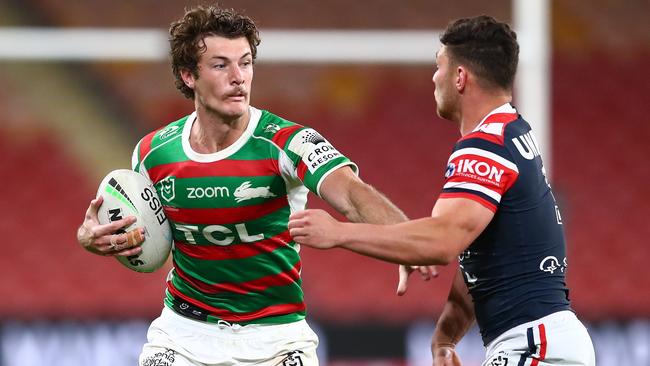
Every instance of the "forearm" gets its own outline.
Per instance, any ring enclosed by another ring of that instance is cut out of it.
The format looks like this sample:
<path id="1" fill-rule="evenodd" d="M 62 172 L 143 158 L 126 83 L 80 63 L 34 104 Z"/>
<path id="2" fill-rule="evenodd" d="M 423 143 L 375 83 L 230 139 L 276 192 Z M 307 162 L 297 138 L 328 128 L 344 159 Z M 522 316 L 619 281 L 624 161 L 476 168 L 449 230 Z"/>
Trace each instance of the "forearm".
<path id="1" fill-rule="evenodd" d="M 401 222 L 408 220 L 407 216 L 385 196 L 370 185 L 361 183 L 352 186 L 349 196 L 349 203 L 342 213 L 352 222 L 359 222 L 375 224 L 391 224 Z"/>
<path id="2" fill-rule="evenodd" d="M 436 351 L 439 347 L 454 347 L 462 338 L 467 332 L 474 322 L 475 318 L 472 303 L 462 278 L 462 274 L 459 269 L 455 277 L 446 303 L 437 323 L 432 339 L 431 345 L 434 356 Z"/>
<path id="3" fill-rule="evenodd" d="M 394 263 L 414 265 L 426 265 L 447 264 L 455 260 L 460 249 L 455 248 L 461 245 L 457 234 L 439 219 L 435 218 L 424 218 L 391 225 L 354 224 L 342 223 L 340 229 L 340 246 L 358 253 Z"/>

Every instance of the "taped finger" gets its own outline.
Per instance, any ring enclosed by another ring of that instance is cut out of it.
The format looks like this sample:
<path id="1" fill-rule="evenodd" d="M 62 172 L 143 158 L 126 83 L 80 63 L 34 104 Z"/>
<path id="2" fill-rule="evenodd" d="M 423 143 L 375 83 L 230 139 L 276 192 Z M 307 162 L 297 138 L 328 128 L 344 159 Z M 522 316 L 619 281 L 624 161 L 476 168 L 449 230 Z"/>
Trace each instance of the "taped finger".
<path id="1" fill-rule="evenodd" d="M 117 235 L 111 235 L 110 238 L 110 243 L 108 247 L 111 250 L 116 250 L 118 245 L 117 244 Z"/>
<path id="2" fill-rule="evenodd" d="M 144 242 L 145 238 L 141 230 L 140 229 L 136 229 L 128 232 L 127 231 L 126 238 L 127 236 L 126 241 L 128 245 L 128 247 L 132 247 L 142 243 Z"/>

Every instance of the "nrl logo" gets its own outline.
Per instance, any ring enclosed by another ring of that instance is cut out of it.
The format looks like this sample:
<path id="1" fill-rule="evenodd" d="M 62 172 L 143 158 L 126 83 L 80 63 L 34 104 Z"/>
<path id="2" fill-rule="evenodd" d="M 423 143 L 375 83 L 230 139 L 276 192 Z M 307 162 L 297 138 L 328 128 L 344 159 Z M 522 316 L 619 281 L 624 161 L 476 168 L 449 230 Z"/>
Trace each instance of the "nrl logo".
<path id="1" fill-rule="evenodd" d="M 169 176 L 164 179 L 158 182 L 156 185 L 161 198 L 168 202 L 172 201 L 175 197 L 175 176 Z"/>
<path id="2" fill-rule="evenodd" d="M 241 201 L 257 198 L 264 198 L 275 197 L 276 195 L 270 191 L 269 186 L 257 187 L 252 187 L 251 181 L 247 181 L 243 183 L 235 190 L 234 194 L 236 202 L 243 202 Z"/>

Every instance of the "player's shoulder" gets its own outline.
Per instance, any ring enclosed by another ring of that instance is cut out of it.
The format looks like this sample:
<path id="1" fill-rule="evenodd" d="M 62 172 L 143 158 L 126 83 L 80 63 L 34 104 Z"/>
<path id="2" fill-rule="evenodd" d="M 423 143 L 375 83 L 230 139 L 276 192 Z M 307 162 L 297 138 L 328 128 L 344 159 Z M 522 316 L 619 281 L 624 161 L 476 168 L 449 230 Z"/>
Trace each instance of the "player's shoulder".
<path id="1" fill-rule="evenodd" d="M 500 146 L 504 146 L 507 139 L 512 133 L 513 128 L 516 129 L 518 124 L 523 121 L 517 113 L 496 113 L 489 116 L 474 130 L 460 139 L 459 141 L 462 145 L 485 142 L 491 143 Z"/>
<path id="2" fill-rule="evenodd" d="M 190 115 L 188 115 L 161 127 L 147 134 L 139 141 L 138 146 L 141 156 L 145 156 L 149 151 L 169 141 L 182 136 L 183 128 Z"/>
<path id="3" fill-rule="evenodd" d="M 290 140 L 292 140 L 300 131 L 309 130 L 309 128 L 296 122 L 290 121 L 265 110 L 261 110 L 261 114 L 260 119 L 254 133 L 254 135 L 270 141 L 281 149 L 285 148 Z"/>

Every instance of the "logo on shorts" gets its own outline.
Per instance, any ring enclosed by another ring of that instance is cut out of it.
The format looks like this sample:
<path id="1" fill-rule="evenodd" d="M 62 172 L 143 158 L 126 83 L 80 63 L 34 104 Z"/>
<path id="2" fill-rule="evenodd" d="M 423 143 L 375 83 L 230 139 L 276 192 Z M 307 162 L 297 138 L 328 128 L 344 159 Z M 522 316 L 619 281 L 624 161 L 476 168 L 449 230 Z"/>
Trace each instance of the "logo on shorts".
<path id="1" fill-rule="evenodd" d="M 301 351 L 296 350 L 296 351 L 289 352 L 283 361 L 281 365 L 286 366 L 303 366 L 303 363 L 300 355 L 304 353 Z"/>
<path id="2" fill-rule="evenodd" d="M 508 364 L 508 359 L 505 353 L 506 352 L 501 351 L 492 359 L 488 365 L 489 366 L 507 366 Z"/>
<path id="3" fill-rule="evenodd" d="M 172 350 L 168 349 L 164 352 L 160 352 L 156 353 L 152 356 L 145 358 L 142 363 L 142 366 L 170 366 L 174 364 L 176 352 Z"/>

